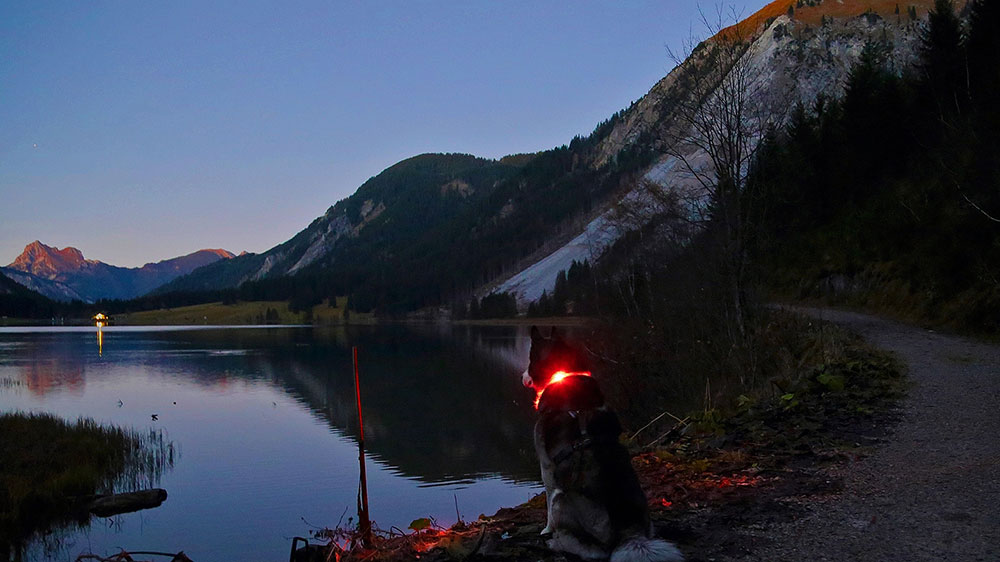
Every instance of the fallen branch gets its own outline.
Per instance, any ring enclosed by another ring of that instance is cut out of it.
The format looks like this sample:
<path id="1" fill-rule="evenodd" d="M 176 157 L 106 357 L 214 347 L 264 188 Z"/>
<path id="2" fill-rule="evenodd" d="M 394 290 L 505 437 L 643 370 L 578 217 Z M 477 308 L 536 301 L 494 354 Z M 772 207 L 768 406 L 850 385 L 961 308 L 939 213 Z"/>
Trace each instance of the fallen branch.
<path id="1" fill-rule="evenodd" d="M 634 441 L 639 434 L 646 429 L 665 416 L 669 416 L 679 422 L 684 423 L 681 419 L 667 411 L 665 411 L 654 418 L 649 422 L 641 428 L 635 432 L 632 436 L 627 439 L 630 441 Z"/>
<path id="2" fill-rule="evenodd" d="M 671 429 L 661 435 L 643 447 L 647 449 L 659 442 L 677 430 L 686 425 L 690 418 L 686 417 L 682 420 L 678 420 L 678 423 L 674 425 Z"/>

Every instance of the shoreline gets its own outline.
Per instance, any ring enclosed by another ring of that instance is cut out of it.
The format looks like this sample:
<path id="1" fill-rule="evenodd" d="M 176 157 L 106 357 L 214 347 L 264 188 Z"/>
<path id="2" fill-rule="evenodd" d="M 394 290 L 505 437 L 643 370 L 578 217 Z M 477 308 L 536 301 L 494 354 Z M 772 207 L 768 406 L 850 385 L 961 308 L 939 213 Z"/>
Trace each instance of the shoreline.
<path id="1" fill-rule="evenodd" d="M 269 328 L 278 327 L 319 328 L 361 326 L 406 325 L 435 325 L 521 327 L 536 325 L 542 327 L 587 327 L 598 321 L 590 317 L 567 316 L 563 317 L 540 317 L 536 318 L 522 317 L 511 318 L 454 320 L 448 319 L 365 319 L 349 320 L 345 322 L 299 323 L 290 322 L 272 323 L 248 323 L 244 322 L 218 323 L 149 322 L 130 323 L 127 315 L 123 315 L 120 319 L 104 327 L 105 329 L 118 327 L 137 328 L 149 327 L 226 328 Z M 0 323 L 0 329 L 7 328 L 97 328 L 90 319 L 74 319 L 59 323 L 48 321 L 33 321 L 30 319 Z"/>
<path id="2" fill-rule="evenodd" d="M 852 332 L 831 326 L 824 329 L 828 336 L 839 329 L 843 334 L 835 345 L 844 351 L 832 361 L 808 367 L 798 382 L 782 396 L 762 397 L 725 413 L 711 409 L 673 427 L 667 444 L 640 446 L 632 435 L 632 462 L 647 497 L 651 518 L 657 535 L 678 545 L 688 560 L 742 560 L 771 541 L 756 530 L 766 526 L 794 521 L 813 503 L 835 497 L 844 488 L 844 467 L 874 453 L 874 446 L 884 441 L 899 421 L 895 412 L 907 384 L 902 365 Z M 333 539 L 329 545 L 312 545 L 315 553 L 324 557 L 334 551 L 340 560 L 421 561 L 441 562 L 479 557 L 510 560 L 557 562 L 566 558 L 548 550 L 539 534 L 547 518 L 544 492 L 521 505 L 502 508 L 494 514 L 444 528 L 417 529 L 407 534 L 383 532 L 375 549 L 349 548 L 352 529 L 328 529 L 314 534 L 314 540 Z M 829 387 L 831 375 L 843 383 Z"/>

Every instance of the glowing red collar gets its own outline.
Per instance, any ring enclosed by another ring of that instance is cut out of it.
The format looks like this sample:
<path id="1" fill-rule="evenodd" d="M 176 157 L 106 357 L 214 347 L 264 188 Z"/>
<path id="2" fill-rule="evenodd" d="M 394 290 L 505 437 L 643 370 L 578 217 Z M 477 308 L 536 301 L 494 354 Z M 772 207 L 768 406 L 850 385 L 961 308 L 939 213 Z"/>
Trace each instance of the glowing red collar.
<path id="1" fill-rule="evenodd" d="M 560 383 L 569 376 L 585 376 L 589 377 L 592 376 L 590 372 L 575 372 L 557 371 L 552 376 L 546 385 L 542 389 L 538 391 L 534 403 L 535 409 L 537 409 L 541 396 L 549 386 Z"/>

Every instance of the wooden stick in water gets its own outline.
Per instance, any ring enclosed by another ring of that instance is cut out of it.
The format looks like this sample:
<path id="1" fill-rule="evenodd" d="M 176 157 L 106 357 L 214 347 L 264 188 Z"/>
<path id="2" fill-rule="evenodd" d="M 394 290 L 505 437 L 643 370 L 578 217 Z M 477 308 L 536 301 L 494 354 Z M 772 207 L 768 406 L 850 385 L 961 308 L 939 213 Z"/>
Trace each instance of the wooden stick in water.
<path id="1" fill-rule="evenodd" d="M 362 544 L 367 548 L 373 547 L 372 531 L 369 513 L 365 459 L 365 443 L 362 412 L 357 351 L 357 347 L 352 347 L 353 355 L 355 382 L 360 435 L 359 442 L 359 453 L 361 496 L 361 504 L 359 512 L 359 529 L 362 535 Z"/>

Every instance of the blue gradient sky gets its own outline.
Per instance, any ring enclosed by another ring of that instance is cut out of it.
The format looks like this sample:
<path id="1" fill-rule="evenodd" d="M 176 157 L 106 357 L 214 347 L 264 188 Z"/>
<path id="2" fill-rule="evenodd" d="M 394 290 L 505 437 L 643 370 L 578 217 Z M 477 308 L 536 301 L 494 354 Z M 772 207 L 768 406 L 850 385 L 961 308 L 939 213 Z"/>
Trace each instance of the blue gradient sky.
<path id="1" fill-rule="evenodd" d="M 424 152 L 464 152 L 492 158 L 562 145 L 638 98 L 672 68 L 665 46 L 678 48 L 691 31 L 702 35 L 696 1 L 663 0 L 658 2 L 472 3 L 416 2 L 165 2 L 6 2 L 0 5 L 0 264 L 10 263 L 31 240 L 80 248 L 88 258 L 134 267 L 207 247 L 260 252 L 286 240 L 367 179 L 401 159 Z M 764 0 L 733 2 L 745 17 L 764 4 Z"/>

